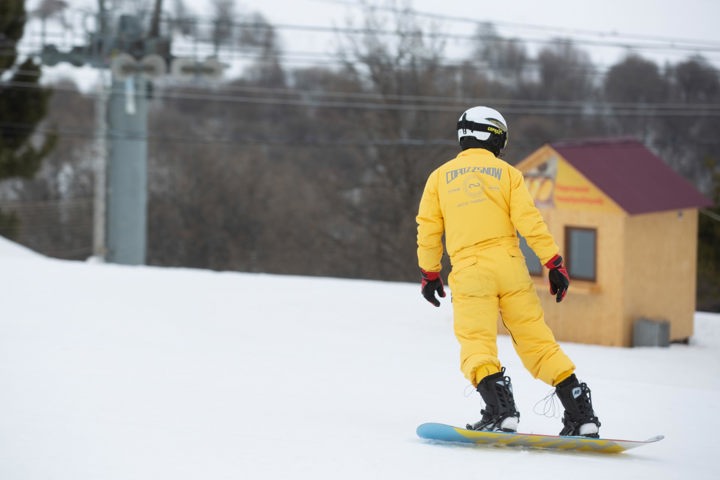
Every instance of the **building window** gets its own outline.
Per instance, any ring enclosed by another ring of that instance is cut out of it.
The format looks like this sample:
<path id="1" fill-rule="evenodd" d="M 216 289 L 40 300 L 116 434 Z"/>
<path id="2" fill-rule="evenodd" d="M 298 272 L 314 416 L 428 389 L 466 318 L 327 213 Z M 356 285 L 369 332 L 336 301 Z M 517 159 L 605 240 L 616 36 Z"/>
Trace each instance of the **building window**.
<path id="1" fill-rule="evenodd" d="M 566 227 L 565 232 L 566 256 L 566 265 L 571 279 L 591 281 L 596 281 L 597 249 L 597 233 L 596 229 L 571 227 Z"/>
<path id="2" fill-rule="evenodd" d="M 539 259 L 535 254 L 533 250 L 529 246 L 526 241 L 518 232 L 518 236 L 520 241 L 520 247 L 523 254 L 525 258 L 528 269 L 531 275 L 536 276 L 542 276 L 543 273 L 542 266 Z"/>

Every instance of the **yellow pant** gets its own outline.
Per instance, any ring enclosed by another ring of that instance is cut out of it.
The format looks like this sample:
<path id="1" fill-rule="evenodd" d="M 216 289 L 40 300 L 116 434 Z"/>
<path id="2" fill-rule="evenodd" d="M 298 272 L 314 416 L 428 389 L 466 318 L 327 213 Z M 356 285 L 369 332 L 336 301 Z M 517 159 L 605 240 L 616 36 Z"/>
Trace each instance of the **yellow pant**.
<path id="1" fill-rule="evenodd" d="M 453 268 L 449 277 L 454 313 L 454 330 L 461 347 L 461 369 L 467 379 L 475 386 L 486 376 L 501 371 L 497 350 L 497 328 L 498 312 L 512 337 L 514 348 L 528 371 L 535 377 L 550 385 L 554 386 L 572 374 L 576 367 L 556 342 L 552 332 L 545 322 L 541 305 L 521 252 L 517 246 L 499 245 L 476 250 L 470 255 L 465 251 L 462 259 L 453 259 Z"/>

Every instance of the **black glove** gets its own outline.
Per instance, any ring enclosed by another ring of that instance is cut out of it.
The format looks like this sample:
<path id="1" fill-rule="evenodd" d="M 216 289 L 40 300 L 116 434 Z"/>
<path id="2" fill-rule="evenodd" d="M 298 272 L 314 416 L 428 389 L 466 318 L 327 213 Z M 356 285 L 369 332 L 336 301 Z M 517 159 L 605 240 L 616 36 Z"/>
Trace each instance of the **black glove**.
<path id="1" fill-rule="evenodd" d="M 549 274 L 550 290 L 551 294 L 556 295 L 556 302 L 561 302 L 566 295 L 569 285 L 569 276 L 567 270 L 563 264 L 563 258 L 559 255 L 556 254 L 552 259 L 548 261 L 545 265 L 549 270 Z"/>
<path id="2" fill-rule="evenodd" d="M 439 272 L 427 272 L 421 269 L 422 274 L 421 291 L 425 299 L 436 307 L 440 307 L 440 302 L 435 296 L 436 291 L 440 298 L 446 297 L 442 280 Z"/>

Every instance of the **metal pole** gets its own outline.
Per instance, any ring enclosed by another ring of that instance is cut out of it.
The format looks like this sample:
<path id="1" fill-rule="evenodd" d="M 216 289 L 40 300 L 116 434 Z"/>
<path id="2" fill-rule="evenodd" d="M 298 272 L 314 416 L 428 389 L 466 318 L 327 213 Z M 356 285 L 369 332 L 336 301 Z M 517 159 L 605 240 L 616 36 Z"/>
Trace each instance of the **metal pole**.
<path id="1" fill-rule="evenodd" d="M 125 80 L 113 79 L 109 105 L 109 139 L 111 143 L 108 170 L 107 215 L 107 258 L 110 262 L 123 264 L 138 265 L 144 264 L 146 259 L 147 201 L 147 82 L 141 75 L 135 75 Z"/>
<path id="2" fill-rule="evenodd" d="M 105 81 L 106 81 L 104 69 L 98 69 L 98 78 L 97 94 L 95 102 L 96 130 L 95 148 L 96 146 L 95 161 L 94 212 L 93 245 L 93 256 L 99 260 L 104 260 L 106 253 L 106 205 L 107 185 L 106 180 L 107 158 L 107 97 Z"/>

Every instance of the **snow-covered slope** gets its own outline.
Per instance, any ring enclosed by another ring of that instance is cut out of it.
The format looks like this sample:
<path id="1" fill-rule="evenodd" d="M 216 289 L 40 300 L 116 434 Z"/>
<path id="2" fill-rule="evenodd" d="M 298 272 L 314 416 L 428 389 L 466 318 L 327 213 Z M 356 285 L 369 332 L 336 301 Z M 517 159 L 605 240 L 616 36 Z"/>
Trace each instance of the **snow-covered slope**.
<path id="1" fill-rule="evenodd" d="M 0 261 L 1 261 L 7 258 L 39 258 L 41 255 L 28 248 L 10 241 L 4 237 L 0 236 Z"/>
<path id="2" fill-rule="evenodd" d="M 578 375 L 589 383 L 604 437 L 642 438 L 665 433 L 664 441 L 617 457 L 439 446 L 424 443 L 415 437 L 415 426 L 428 420 L 460 424 L 479 418 L 480 400 L 459 373 L 449 302 L 435 310 L 420 297 L 418 285 L 409 284 L 105 265 L 47 259 L 0 240 L 0 480 L 280 479 L 383 479 L 494 478 L 553 479 L 570 474 L 584 479 L 716 479 L 714 455 L 720 448 L 720 415 L 720 317 L 698 313 L 695 336 L 689 346 L 674 345 L 665 349 L 625 349 L 563 344 L 579 368 Z M 515 388 L 523 431 L 558 433 L 561 420 L 536 414 L 551 388 L 531 378 L 521 366 L 507 337 L 500 337 L 499 348 Z"/>

